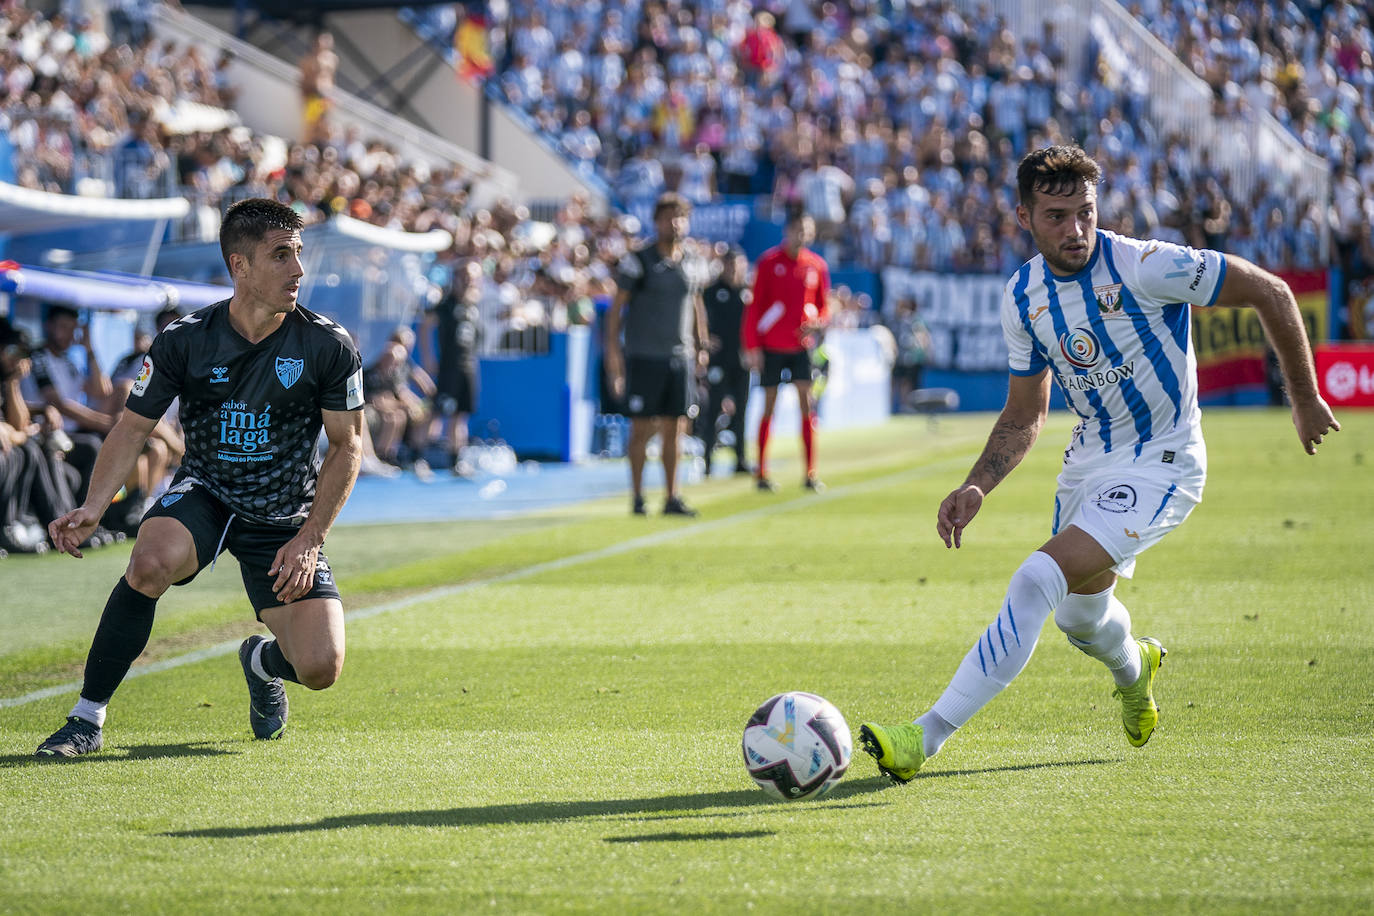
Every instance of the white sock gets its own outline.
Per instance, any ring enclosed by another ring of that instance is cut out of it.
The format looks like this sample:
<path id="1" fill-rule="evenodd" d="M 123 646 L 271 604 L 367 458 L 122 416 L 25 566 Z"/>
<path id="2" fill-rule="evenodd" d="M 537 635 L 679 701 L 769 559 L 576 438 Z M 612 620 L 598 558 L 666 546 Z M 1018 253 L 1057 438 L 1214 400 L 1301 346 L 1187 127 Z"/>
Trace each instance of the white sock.
<path id="1" fill-rule="evenodd" d="M 934 756 L 938 752 L 945 741 L 958 729 L 933 711 L 929 711 L 913 721 L 923 729 L 923 752 L 927 758 Z"/>
<path id="2" fill-rule="evenodd" d="M 955 729 L 960 727 L 1010 683 L 1028 662 L 1044 625 L 1068 593 L 1067 582 L 1056 562 L 1047 554 L 1037 551 L 1030 556 L 1013 575 L 1000 613 L 961 662 L 949 685 L 930 710 Z"/>
<path id="3" fill-rule="evenodd" d="M 1131 633 L 1131 622 L 1129 613 L 1122 603 L 1114 597 L 1114 587 L 1092 595 L 1070 594 L 1059 606 L 1055 614 L 1056 624 L 1066 635 L 1070 643 L 1091 657 L 1103 662 L 1111 671 L 1117 686 L 1128 686 L 1138 680 L 1141 670 L 1141 659 L 1138 647 Z"/>
<path id="4" fill-rule="evenodd" d="M 264 681 L 268 681 L 272 680 L 271 676 L 266 672 L 261 659 L 261 655 L 265 646 L 269 644 L 272 640 L 260 640 L 254 647 L 250 655 L 250 668 L 252 672 Z"/>
<path id="5" fill-rule="evenodd" d="M 103 727 L 106 716 L 107 703 L 100 703 L 80 697 L 68 716 L 77 717 L 94 724 L 98 727 Z"/>

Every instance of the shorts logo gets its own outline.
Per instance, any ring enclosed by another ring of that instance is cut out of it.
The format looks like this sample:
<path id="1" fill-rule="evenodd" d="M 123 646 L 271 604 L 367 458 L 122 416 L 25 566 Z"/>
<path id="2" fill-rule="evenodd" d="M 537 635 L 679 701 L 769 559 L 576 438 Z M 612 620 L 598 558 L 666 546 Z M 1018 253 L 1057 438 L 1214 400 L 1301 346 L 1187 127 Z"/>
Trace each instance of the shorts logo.
<path id="1" fill-rule="evenodd" d="M 132 387 L 132 395 L 141 396 L 146 392 L 149 383 L 154 373 L 154 365 L 150 355 L 145 355 L 139 372 Z"/>
<path id="2" fill-rule="evenodd" d="M 1090 330 L 1082 328 L 1075 328 L 1061 336 L 1059 341 L 1062 353 L 1067 361 L 1075 367 L 1083 369 L 1090 368 L 1097 363 L 1101 352 L 1098 340 Z"/>
<path id="3" fill-rule="evenodd" d="M 160 503 L 162 507 L 167 508 L 179 501 L 183 497 L 184 493 L 169 493 L 161 498 Z"/>
<path id="4" fill-rule="evenodd" d="M 1175 456 L 1175 451 L 1164 451 L 1162 455 L 1162 463 L 1171 464 L 1174 462 Z"/>
<path id="5" fill-rule="evenodd" d="M 276 357 L 275 368 L 276 374 L 284 387 L 289 389 L 298 381 L 303 372 L 304 360 L 299 358 Z"/>
<path id="6" fill-rule="evenodd" d="M 332 572 L 325 558 L 323 557 L 317 557 L 315 576 L 317 582 L 323 584 L 333 584 Z"/>
<path id="7" fill-rule="evenodd" d="M 1137 499 L 1136 491 L 1130 485 L 1120 484 L 1107 487 L 1093 498 L 1093 502 L 1104 511 L 1116 514 L 1125 514 L 1132 511 L 1136 507 Z"/>
<path id="8" fill-rule="evenodd" d="M 644 400 L 642 396 L 634 395 L 629 398 L 627 406 L 632 413 L 640 413 L 644 408 Z"/>

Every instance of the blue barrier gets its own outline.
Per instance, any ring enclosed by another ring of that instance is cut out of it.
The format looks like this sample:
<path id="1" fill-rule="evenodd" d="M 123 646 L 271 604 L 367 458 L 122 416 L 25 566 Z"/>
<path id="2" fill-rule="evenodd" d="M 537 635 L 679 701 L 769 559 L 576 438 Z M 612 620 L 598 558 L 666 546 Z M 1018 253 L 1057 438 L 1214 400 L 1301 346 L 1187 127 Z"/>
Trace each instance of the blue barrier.
<path id="1" fill-rule="evenodd" d="M 571 327 L 565 332 L 551 334 L 548 354 L 484 358 L 479 361 L 480 391 L 478 410 L 469 420 L 469 429 L 474 438 L 503 439 L 520 457 L 572 461 L 584 460 L 589 453 L 596 406 L 596 391 L 588 386 L 591 333 L 587 327 Z"/>

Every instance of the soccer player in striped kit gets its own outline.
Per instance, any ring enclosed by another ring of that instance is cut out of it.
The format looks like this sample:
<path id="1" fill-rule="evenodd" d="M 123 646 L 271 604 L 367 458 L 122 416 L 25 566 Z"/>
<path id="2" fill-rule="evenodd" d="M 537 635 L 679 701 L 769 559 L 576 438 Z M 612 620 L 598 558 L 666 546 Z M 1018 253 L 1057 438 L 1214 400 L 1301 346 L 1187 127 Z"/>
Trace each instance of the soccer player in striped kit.
<path id="1" fill-rule="evenodd" d="M 1294 295 L 1283 281 L 1240 257 L 1163 242 L 1131 239 L 1097 228 L 1098 164 L 1077 147 L 1056 146 L 1029 153 L 1018 166 L 1018 222 L 1031 234 L 1040 254 L 1015 272 L 1004 290 L 1001 321 L 1009 349 L 1010 381 L 1006 404 L 967 479 L 944 499 L 938 510 L 937 532 L 947 546 L 956 548 L 987 494 L 1010 473 L 1031 448 L 1047 416 L 1052 377 L 1078 417 L 1058 480 L 1051 538 L 1016 570 L 997 616 L 965 656 L 941 697 L 913 722 L 892 726 L 864 723 L 859 741 L 883 772 L 899 782 L 909 781 L 950 735 L 1005 688 L 1027 663 L 1043 626 L 1052 616 L 1070 643 L 1111 670 L 1122 705 L 1123 726 L 1131 746 L 1144 746 L 1159 720 L 1151 688 L 1166 651 L 1158 640 L 1133 636 L 1129 612 L 1112 594 L 1118 576 L 1132 576 L 1136 556 L 1178 526 L 1201 500 L 1206 471 L 1188 307 L 1253 307 L 1282 365 L 1299 442 L 1309 454 L 1339 425 L 1318 392 L 1312 357 Z"/>

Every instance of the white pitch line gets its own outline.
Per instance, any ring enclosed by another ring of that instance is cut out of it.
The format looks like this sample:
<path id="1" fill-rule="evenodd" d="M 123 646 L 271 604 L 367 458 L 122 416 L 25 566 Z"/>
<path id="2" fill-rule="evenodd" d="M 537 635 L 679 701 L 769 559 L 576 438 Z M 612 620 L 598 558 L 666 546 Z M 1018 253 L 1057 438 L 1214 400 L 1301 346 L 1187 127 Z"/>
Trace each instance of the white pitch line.
<path id="1" fill-rule="evenodd" d="M 925 477 L 957 461 L 966 465 L 971 456 L 959 456 L 930 465 L 858 483 L 832 488 L 816 496 L 795 499 L 733 514 L 722 518 L 664 530 L 594 550 L 529 566 L 498 575 L 454 585 L 437 587 L 396 600 L 357 609 L 345 614 L 345 621 L 356 621 L 407 608 L 425 602 L 460 595 L 473 590 L 584 564 L 706 532 L 740 522 L 794 510 L 816 503 Z M 125 680 L 148 675 L 231 654 L 238 650 L 241 640 L 236 639 L 131 668 Z M 78 691 L 83 684 L 80 680 L 43 688 L 17 697 L 0 698 L 0 708 L 14 707 Z"/>

